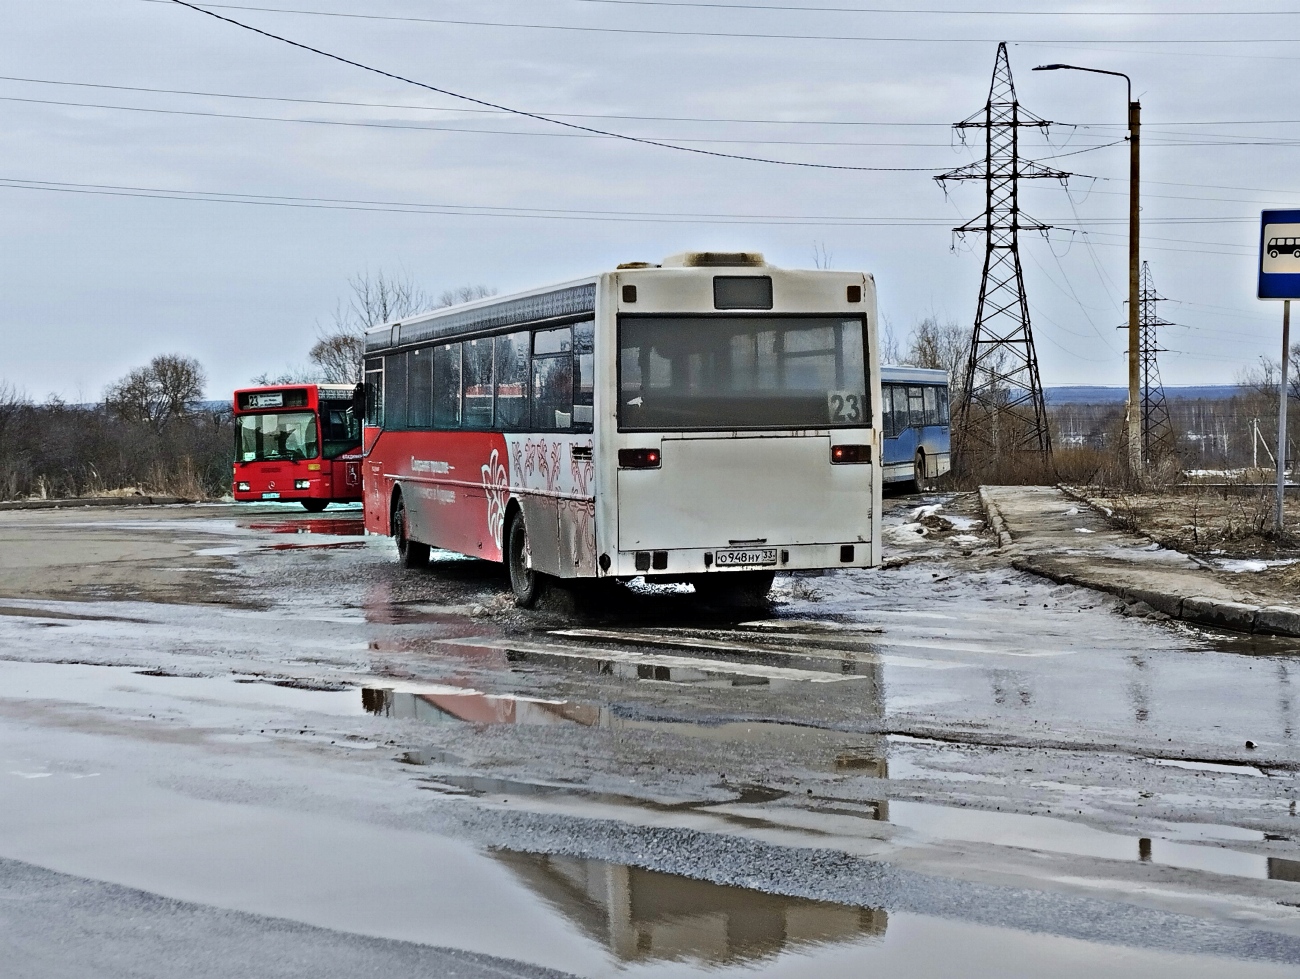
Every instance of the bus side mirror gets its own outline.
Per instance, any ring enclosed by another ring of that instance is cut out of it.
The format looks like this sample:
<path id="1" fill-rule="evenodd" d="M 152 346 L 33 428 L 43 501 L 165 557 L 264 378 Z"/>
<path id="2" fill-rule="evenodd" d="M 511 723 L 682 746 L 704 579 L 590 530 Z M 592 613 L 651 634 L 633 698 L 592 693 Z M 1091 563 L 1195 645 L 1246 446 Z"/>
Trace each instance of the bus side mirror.
<path id="1" fill-rule="evenodd" d="M 352 410 L 354 418 L 360 423 L 366 418 L 367 414 L 368 401 L 367 394 L 367 385 L 363 382 L 356 385 L 353 392 L 352 399 Z"/>

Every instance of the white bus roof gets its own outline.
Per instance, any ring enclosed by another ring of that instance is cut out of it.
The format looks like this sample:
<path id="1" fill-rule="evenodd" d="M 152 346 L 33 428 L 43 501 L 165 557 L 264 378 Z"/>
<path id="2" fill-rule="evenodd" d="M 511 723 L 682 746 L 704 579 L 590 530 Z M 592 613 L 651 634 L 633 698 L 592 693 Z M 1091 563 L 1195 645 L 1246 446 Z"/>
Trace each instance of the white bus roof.
<path id="1" fill-rule="evenodd" d="M 594 312 L 597 286 L 601 276 L 597 275 L 502 296 L 495 296 L 421 313 L 368 329 L 365 336 L 365 353 L 380 353 L 450 335 L 492 330 L 553 319 L 560 320 Z M 662 263 L 632 262 L 620 265 L 607 272 L 692 268 L 717 271 L 729 268 L 776 271 L 758 252 L 685 252 L 665 258 Z"/>
<path id="2" fill-rule="evenodd" d="M 937 369 L 929 369 L 897 365 L 880 365 L 880 377 L 882 382 L 907 382 L 931 384 L 949 384 L 949 376 L 947 370 Z"/>

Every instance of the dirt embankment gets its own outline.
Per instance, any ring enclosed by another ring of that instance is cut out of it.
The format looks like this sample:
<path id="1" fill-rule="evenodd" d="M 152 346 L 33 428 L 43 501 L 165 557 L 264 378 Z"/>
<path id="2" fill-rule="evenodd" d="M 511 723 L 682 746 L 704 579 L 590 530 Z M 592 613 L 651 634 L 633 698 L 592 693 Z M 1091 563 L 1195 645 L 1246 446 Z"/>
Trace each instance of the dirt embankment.
<path id="1" fill-rule="evenodd" d="M 1066 490 L 1108 517 L 1116 526 L 1143 535 L 1163 546 L 1195 557 L 1212 567 L 1249 574 L 1251 582 L 1271 591 L 1300 596 L 1300 496 L 1287 494 L 1284 532 L 1280 535 L 1273 530 L 1274 498 L 1272 490 L 1207 488 L 1180 493 L 1156 492 L 1129 494 L 1094 488 L 1073 487 Z"/>

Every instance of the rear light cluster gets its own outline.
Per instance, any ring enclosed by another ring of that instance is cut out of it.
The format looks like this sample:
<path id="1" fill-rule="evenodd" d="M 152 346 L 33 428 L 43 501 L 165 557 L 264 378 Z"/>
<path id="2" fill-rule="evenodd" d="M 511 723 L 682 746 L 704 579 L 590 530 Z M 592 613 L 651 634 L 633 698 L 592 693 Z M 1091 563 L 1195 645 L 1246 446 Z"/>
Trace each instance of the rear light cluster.
<path id="1" fill-rule="evenodd" d="M 250 491 L 250 484 L 247 482 L 239 482 L 236 487 L 238 491 L 245 492 Z"/>
<path id="2" fill-rule="evenodd" d="M 846 444 L 831 446 L 831 464 L 851 464 L 864 463 L 869 464 L 871 460 L 871 449 L 869 445 Z"/>
<path id="3" fill-rule="evenodd" d="M 660 450 L 656 449 L 642 448 L 644 449 L 619 449 L 618 454 L 618 463 L 620 468 L 629 469 L 648 469 L 659 468 L 661 464 L 661 457 Z"/>
<path id="4" fill-rule="evenodd" d="M 305 490 L 310 488 L 310 481 L 306 479 L 297 479 L 295 482 L 295 490 Z"/>

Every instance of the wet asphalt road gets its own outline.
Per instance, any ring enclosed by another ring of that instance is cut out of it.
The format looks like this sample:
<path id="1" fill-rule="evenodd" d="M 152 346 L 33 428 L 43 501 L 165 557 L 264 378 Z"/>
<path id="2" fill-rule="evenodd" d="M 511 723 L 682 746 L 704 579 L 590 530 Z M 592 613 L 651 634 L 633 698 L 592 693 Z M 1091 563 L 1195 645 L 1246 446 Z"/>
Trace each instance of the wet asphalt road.
<path id="1" fill-rule="evenodd" d="M 0 515 L 0 946 L 20 975 L 353 975 L 398 969 L 436 975 L 857 975 L 878 968 L 899 976 L 949 975 L 958 949 L 964 975 L 1290 975 L 1300 963 L 1300 861 L 1292 684 L 1297 644 L 1241 639 L 1118 614 L 1113 600 L 1004 569 L 965 499 L 888 500 L 887 569 L 778 580 L 771 607 L 741 615 L 704 607 L 685 588 L 553 597 L 535 614 L 513 610 L 498 568 L 444 556 L 426 573 L 398 569 L 388 540 L 359 537 L 359 512 L 339 509 L 316 519 L 284 506 Z M 924 501 L 954 525 L 913 520 Z"/>

